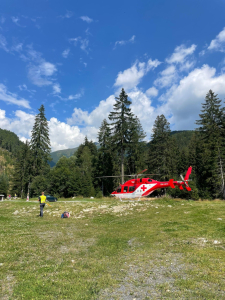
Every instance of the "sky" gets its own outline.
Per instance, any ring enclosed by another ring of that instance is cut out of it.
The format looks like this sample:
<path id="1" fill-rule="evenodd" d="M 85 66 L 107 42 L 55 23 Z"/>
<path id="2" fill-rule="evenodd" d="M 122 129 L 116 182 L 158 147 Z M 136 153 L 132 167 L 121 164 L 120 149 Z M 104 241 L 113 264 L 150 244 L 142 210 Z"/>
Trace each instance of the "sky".
<path id="1" fill-rule="evenodd" d="M 171 130 L 193 130 L 196 126 L 195 122 L 199 117 L 206 95 L 211 88 L 224 103 L 225 93 L 225 0 L 151 0 L 147 1 L 141 0 L 118 1 L 88 0 L 79 1 L 69 0 L 1 0 L 0 5 L 0 128 L 9 130 L 16 133 L 23 142 L 30 139 L 35 116 L 43 103 L 48 122 L 52 151 L 77 147 L 83 142 L 86 135 L 91 141 L 96 141 L 101 123 L 113 109 L 114 104 L 123 87 L 132 103 L 130 108 L 140 120 L 146 135 L 146 140 L 150 140 L 154 123 L 157 116 L 163 114 L 170 123 Z"/>

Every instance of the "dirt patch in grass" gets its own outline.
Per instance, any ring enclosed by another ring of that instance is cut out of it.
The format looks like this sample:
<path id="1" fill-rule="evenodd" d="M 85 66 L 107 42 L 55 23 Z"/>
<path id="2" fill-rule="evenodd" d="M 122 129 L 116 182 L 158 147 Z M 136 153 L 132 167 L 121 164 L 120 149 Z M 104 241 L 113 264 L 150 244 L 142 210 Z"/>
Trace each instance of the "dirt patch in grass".
<path id="1" fill-rule="evenodd" d="M 16 280 L 14 276 L 10 273 L 6 273 L 4 279 L 0 280 L 1 289 L 0 292 L 0 299 L 3 300 L 7 300 L 11 297 L 13 292 L 13 288 L 16 282 Z"/>
<path id="2" fill-rule="evenodd" d="M 167 299 L 173 299 L 169 297 L 175 293 L 179 293 L 178 288 L 174 284 L 177 277 L 184 279 L 186 278 L 186 266 L 182 263 L 182 254 L 172 254 L 170 253 L 163 257 L 156 257 L 152 260 L 146 261 L 141 263 L 137 261 L 129 265 L 126 271 L 126 275 L 120 283 L 119 285 L 101 291 L 99 299 L 113 299 L 130 300 L 137 299 L 135 300 L 148 299 L 160 299 L 164 295 L 168 297 Z M 121 272 L 125 270 L 122 269 Z"/>

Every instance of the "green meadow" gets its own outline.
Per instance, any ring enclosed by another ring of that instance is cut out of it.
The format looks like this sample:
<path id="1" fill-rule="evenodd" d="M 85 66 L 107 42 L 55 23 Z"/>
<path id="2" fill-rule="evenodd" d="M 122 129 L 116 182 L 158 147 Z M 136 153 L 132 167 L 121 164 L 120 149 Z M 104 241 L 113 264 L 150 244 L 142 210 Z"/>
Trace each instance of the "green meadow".
<path id="1" fill-rule="evenodd" d="M 0 202 L 0 287 L 0 299 L 123 299 L 225 299 L 225 201 L 189 201 L 165 198 L 147 201 L 127 201 L 123 202 L 106 198 L 104 199 L 78 199 L 74 202 L 61 200 L 55 203 L 48 203 L 52 206 L 45 206 L 43 219 L 39 217 L 39 204 L 36 200 L 27 202 L 20 200 Z M 61 219 L 61 214 L 65 211 L 70 211 L 71 217 L 67 219 Z"/>

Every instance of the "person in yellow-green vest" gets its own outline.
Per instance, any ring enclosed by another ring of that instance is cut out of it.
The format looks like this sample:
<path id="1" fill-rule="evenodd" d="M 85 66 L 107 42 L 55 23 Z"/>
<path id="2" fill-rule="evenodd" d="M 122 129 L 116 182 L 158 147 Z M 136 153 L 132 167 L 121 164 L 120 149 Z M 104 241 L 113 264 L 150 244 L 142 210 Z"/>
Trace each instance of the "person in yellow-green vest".
<path id="1" fill-rule="evenodd" d="M 37 201 L 40 201 L 40 217 L 43 217 L 43 208 L 45 207 L 46 197 L 44 194 L 44 193 L 43 191 L 41 196 L 39 196 L 39 200 Z"/>

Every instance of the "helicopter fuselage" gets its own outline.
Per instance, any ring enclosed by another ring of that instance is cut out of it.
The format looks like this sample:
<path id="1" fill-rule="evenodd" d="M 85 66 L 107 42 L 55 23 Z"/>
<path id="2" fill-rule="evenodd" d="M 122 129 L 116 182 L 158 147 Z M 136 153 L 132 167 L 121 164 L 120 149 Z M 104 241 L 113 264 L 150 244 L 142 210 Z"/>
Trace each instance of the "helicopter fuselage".
<path id="1" fill-rule="evenodd" d="M 175 188 L 175 186 L 179 186 L 180 189 L 183 189 L 182 185 L 186 183 L 179 181 L 173 181 L 175 180 L 171 179 L 168 181 L 163 182 L 158 181 L 148 178 L 139 178 L 137 179 L 133 179 L 126 182 L 118 187 L 115 191 L 111 193 L 111 195 L 120 198 L 137 198 L 147 196 L 151 194 L 154 190 L 159 189 L 166 188 L 170 187 Z"/>

